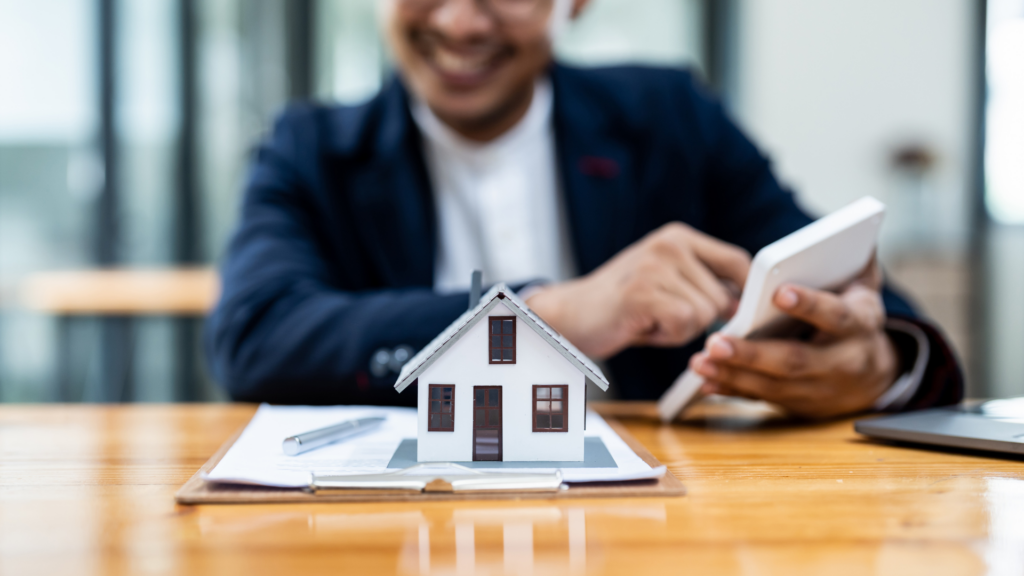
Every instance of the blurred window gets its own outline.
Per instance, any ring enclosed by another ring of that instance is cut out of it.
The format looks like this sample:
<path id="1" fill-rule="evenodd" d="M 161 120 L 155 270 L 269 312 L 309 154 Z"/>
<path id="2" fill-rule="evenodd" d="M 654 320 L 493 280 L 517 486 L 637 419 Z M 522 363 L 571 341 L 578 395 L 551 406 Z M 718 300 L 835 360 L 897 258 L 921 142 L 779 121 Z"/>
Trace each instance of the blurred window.
<path id="1" fill-rule="evenodd" d="M 686 66 L 705 71 L 705 2 L 698 0 L 593 0 L 574 24 L 567 28 L 556 44 L 556 54 L 562 62 L 583 66 L 610 65 L 628 63 L 652 64 L 681 67 Z"/>
<path id="2" fill-rule="evenodd" d="M 985 197 L 989 213 L 997 222 L 1008 224 L 1024 224 L 1024 0 L 989 0 L 986 49 L 987 71 L 987 92 L 985 162 Z"/>
<path id="3" fill-rule="evenodd" d="M 46 398 L 46 386 L 51 378 L 54 359 L 52 319 L 18 309 L 18 286 L 29 273 L 51 268 L 80 268 L 91 262 L 92 216 L 104 177 L 95 145 L 97 124 L 96 43 L 93 3 L 79 0 L 0 0 L 0 113 L 0 385 L 0 401 L 36 400 Z"/>
<path id="4" fill-rule="evenodd" d="M 118 253 L 125 264 L 165 265 L 173 263 L 173 199 L 178 176 L 176 166 L 179 130 L 180 84 L 178 0 L 117 0 L 116 81 L 116 128 L 117 140 L 120 241 Z"/>
<path id="5" fill-rule="evenodd" d="M 386 58 L 378 17 L 378 0 L 321 0 L 317 7 L 316 48 L 316 95 L 321 98 L 345 104 L 359 103 L 372 97 L 379 89 L 384 76 L 391 67 Z"/>

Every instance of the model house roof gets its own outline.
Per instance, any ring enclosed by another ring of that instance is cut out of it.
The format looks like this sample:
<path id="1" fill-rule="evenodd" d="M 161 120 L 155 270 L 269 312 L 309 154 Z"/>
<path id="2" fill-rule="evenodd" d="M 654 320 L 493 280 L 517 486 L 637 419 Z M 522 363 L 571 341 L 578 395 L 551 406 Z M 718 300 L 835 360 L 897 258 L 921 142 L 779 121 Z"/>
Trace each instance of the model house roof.
<path id="1" fill-rule="evenodd" d="M 513 313 L 579 370 L 583 373 L 587 381 L 592 382 L 603 390 L 607 390 L 609 383 L 600 369 L 588 358 L 566 339 L 533 313 L 505 284 L 497 284 L 482 297 L 477 305 L 464 313 L 404 365 L 394 387 L 401 392 L 413 382 L 438 358 L 465 334 L 469 329 L 486 316 L 496 306 L 503 302 Z"/>

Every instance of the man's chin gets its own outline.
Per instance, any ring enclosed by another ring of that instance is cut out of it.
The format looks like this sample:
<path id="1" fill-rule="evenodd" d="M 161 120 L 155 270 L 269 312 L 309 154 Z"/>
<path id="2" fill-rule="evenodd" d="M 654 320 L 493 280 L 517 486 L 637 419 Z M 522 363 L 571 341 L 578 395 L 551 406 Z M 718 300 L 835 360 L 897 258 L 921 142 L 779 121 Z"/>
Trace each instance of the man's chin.
<path id="1" fill-rule="evenodd" d="M 446 124 L 461 132 L 474 132 L 487 126 L 495 116 L 494 107 L 472 106 L 461 106 L 453 104 L 447 104 L 439 106 L 430 106 L 431 110 Z"/>
<path id="2" fill-rule="evenodd" d="M 455 88 L 442 82 L 438 77 L 434 76 L 419 86 L 424 89 L 417 91 L 423 100 L 439 118 L 451 127 L 465 135 L 478 132 L 485 139 L 496 129 L 500 134 L 503 125 L 506 129 L 511 116 L 517 116 L 517 109 L 521 108 L 524 94 L 527 97 L 532 89 L 532 80 L 525 83 L 515 82 L 508 78 L 494 78 L 490 81 L 472 89 Z"/>
<path id="3" fill-rule="evenodd" d="M 501 114 L 502 106 L 500 101 L 486 94 L 460 92 L 453 94 L 447 94 L 433 98 L 428 98 L 427 103 L 437 116 L 454 127 L 473 129 L 488 124 Z"/>

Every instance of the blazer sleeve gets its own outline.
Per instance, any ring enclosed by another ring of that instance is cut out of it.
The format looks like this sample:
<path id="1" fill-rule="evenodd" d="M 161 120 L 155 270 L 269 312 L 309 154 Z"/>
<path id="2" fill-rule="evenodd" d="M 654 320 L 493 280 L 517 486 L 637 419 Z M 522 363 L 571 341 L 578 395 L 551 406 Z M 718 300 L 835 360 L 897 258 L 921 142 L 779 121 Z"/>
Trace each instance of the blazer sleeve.
<path id="1" fill-rule="evenodd" d="M 705 232 L 742 247 L 752 254 L 764 246 L 810 223 L 813 219 L 797 205 L 793 194 L 781 186 L 772 173 L 770 163 L 730 119 L 720 104 L 689 78 L 692 108 L 707 153 L 705 164 L 707 168 L 704 204 L 706 208 Z M 882 295 L 888 316 L 906 320 L 920 326 L 928 337 L 930 346 L 929 363 L 916 394 L 905 406 L 905 410 L 956 403 L 963 398 L 964 380 L 954 352 L 937 327 L 921 317 L 907 299 L 887 284 Z M 897 346 L 904 363 L 912 364 L 915 350 Z"/>
<path id="2" fill-rule="evenodd" d="M 368 370 L 369 359 L 377 348 L 406 345 L 419 350 L 466 309 L 467 295 L 437 295 L 428 287 L 358 291 L 344 290 L 337 265 L 329 262 L 319 241 L 314 202 L 307 190 L 307 173 L 296 168 L 304 158 L 315 154 L 287 114 L 278 122 L 269 140 L 256 153 L 245 191 L 240 224 L 230 244 L 221 272 L 222 294 L 206 325 L 205 342 L 208 360 L 215 377 L 235 400 L 287 403 L 328 404 L 341 403 L 414 404 L 416 394 L 408 392 L 400 396 L 393 388 L 394 373 L 376 379 Z"/>

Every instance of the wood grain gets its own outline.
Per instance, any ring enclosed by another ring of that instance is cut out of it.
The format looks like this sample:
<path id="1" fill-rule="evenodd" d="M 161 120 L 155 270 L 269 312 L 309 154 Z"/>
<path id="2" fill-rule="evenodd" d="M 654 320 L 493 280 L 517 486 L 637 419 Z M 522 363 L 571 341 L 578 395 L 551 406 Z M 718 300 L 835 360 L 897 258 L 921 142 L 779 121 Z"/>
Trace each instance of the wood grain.
<path id="1" fill-rule="evenodd" d="M 653 405 L 602 405 L 602 413 L 612 414 L 688 487 L 686 497 L 464 502 L 213 505 L 176 505 L 172 495 L 256 410 L 249 405 L 0 406 L 0 574 L 631 574 L 667 573 L 766 574 L 1024 574 L 1024 462 L 972 454 L 917 450 L 865 441 L 854 433 L 850 421 L 799 425 L 762 412 L 710 406 L 683 423 L 663 425 L 651 418 Z"/>
<path id="2" fill-rule="evenodd" d="M 29 277 L 21 288 L 23 302 L 31 309 L 62 315 L 203 315 L 213 307 L 219 292 L 219 280 L 214 270 L 205 268 L 188 269 L 142 270 L 108 269 L 38 273 Z"/>

